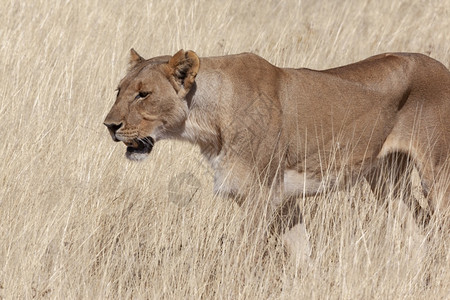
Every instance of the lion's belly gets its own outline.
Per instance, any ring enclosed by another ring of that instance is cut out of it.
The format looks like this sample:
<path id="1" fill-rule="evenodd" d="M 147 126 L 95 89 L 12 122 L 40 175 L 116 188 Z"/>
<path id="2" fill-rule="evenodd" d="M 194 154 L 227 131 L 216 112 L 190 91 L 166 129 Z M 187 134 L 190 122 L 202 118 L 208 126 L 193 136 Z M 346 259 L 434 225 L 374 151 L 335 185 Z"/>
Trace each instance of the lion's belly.
<path id="1" fill-rule="evenodd" d="M 337 181 L 337 177 L 333 175 L 329 175 L 325 178 L 319 178 L 311 173 L 302 173 L 295 171 L 297 170 L 289 169 L 284 172 L 284 190 L 285 194 L 291 196 L 295 196 L 304 195 L 309 196 L 324 192 L 334 185 Z"/>

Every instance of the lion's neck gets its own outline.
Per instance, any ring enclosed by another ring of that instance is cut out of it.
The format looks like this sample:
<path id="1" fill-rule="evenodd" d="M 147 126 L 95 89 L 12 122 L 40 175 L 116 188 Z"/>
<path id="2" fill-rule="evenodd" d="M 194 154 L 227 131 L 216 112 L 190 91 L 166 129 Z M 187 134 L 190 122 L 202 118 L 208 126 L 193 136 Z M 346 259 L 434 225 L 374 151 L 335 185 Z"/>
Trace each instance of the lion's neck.
<path id="1" fill-rule="evenodd" d="M 194 144 L 199 145 L 202 153 L 204 155 L 209 159 L 214 158 L 220 152 L 221 146 L 220 131 L 217 118 L 215 116 L 217 111 L 209 111 L 208 108 L 211 105 L 205 105 L 205 103 L 195 103 L 195 100 L 189 111 L 188 117 L 186 121 L 184 130 L 181 135 L 182 139 L 186 140 Z"/>

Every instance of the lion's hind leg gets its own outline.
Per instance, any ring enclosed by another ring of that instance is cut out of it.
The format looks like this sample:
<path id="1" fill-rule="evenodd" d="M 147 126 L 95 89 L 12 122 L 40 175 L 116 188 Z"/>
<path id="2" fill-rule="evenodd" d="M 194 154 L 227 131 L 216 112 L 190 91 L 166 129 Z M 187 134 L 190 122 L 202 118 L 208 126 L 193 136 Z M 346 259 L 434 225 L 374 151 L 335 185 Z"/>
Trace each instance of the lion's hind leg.
<path id="1" fill-rule="evenodd" d="M 401 152 L 392 152 L 380 158 L 374 167 L 364 176 L 369 184 L 374 195 L 380 204 L 388 208 L 390 199 L 398 202 L 399 210 L 403 210 L 405 215 L 407 209 L 411 211 L 416 223 L 426 225 L 430 218 L 430 214 L 428 210 L 423 208 L 418 200 L 412 195 L 412 175 L 415 165 L 413 160 L 408 154 Z"/>
<path id="2" fill-rule="evenodd" d="M 438 160 L 433 157 L 424 161 L 422 169 L 419 172 L 421 177 L 423 190 L 428 206 L 427 210 L 429 213 L 426 218 L 421 218 L 425 220 L 426 225 L 430 220 L 431 215 L 433 216 L 433 220 L 438 222 L 438 227 L 444 230 L 450 231 L 450 223 L 449 219 L 450 213 L 450 153 L 446 159 L 442 157 Z"/>
<path id="3" fill-rule="evenodd" d="M 428 253 L 428 239 L 424 227 L 429 222 L 430 216 L 429 212 L 423 208 L 412 192 L 413 172 L 415 166 L 413 161 L 408 154 L 400 152 L 390 153 L 380 159 L 372 170 L 365 176 L 377 201 L 385 208 L 388 215 L 387 222 L 387 231 L 397 236 L 398 233 L 406 243 L 409 255 L 419 261 L 424 261 Z"/>

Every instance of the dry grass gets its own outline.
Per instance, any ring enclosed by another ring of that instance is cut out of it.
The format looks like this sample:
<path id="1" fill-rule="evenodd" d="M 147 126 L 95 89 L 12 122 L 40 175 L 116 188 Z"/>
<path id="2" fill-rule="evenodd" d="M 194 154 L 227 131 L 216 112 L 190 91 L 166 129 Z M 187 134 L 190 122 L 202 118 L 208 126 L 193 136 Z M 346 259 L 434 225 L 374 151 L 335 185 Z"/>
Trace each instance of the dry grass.
<path id="1" fill-rule="evenodd" d="M 203 56 L 252 51 L 281 66 L 331 67 L 361 59 L 384 51 L 410 51 L 426 53 L 450 66 L 450 1 L 267 1 L 259 3 L 248 1 L 184 1 L 164 2 L 91 0 L 87 1 L 3 1 L 0 12 L 0 126 L 2 135 L 0 171 L 0 299 L 48 298 L 214 298 L 237 299 L 256 298 L 381 299 L 416 298 L 442 299 L 450 296 L 450 238 L 432 229 L 429 256 L 419 259 L 414 248 L 409 246 L 412 235 L 403 231 L 371 198 L 364 183 L 346 192 L 332 192 L 324 197 L 301 202 L 314 247 L 314 264 L 298 274 L 289 264 L 279 244 L 268 244 L 266 260 L 257 260 L 259 250 L 251 240 L 236 244 L 233 237 L 246 215 L 228 200 L 213 198 L 210 171 L 195 148 L 178 142 L 160 142 L 149 159 L 141 164 L 125 161 L 123 145 L 112 143 L 102 122 L 114 99 L 114 89 L 126 69 L 128 50 L 133 47 L 146 57 L 175 53 L 179 48 L 192 49 Z M 175 177 L 183 173 L 195 175 L 193 181 L 178 190 L 171 189 Z M 188 201 L 172 194 L 177 191 L 192 198 Z M 428 275 L 429 285 L 423 284 Z"/>

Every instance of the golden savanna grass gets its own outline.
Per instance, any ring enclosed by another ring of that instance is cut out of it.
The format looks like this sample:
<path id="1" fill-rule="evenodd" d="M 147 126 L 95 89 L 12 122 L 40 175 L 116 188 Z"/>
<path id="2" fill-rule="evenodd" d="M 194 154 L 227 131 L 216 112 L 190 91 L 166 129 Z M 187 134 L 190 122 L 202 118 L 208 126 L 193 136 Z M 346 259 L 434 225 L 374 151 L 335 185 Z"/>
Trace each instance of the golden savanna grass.
<path id="1" fill-rule="evenodd" d="M 393 209 L 388 211 L 374 201 L 364 181 L 343 192 L 332 192 L 312 199 L 299 199 L 311 237 L 314 252 L 312 264 L 298 271 L 291 266 L 281 246 L 275 240 L 267 244 L 263 258 L 250 237 L 237 244 L 235 237 L 247 214 L 229 200 L 214 197 L 212 193 L 212 174 L 196 148 L 180 142 L 162 142 L 157 144 L 148 160 L 136 164 L 125 159 L 123 145 L 113 143 L 102 122 L 115 97 L 114 89 L 126 71 L 129 49 L 133 47 L 146 57 L 174 53 L 181 48 L 195 50 L 201 57 L 251 51 L 280 66 L 324 68 L 350 63 L 381 52 L 406 51 L 426 53 L 450 67 L 450 1 L 358 1 L 178 1 L 166 2 L 101 0 L 79 1 L 6 1 L 0 5 L 0 126 L 0 299 L 64 298 L 271 299 L 277 298 L 336 299 L 444 299 L 450 295 L 450 237 L 435 227 L 445 219 L 436 216 L 424 233 L 430 237 L 426 257 L 421 256 L 414 233 L 402 230 Z"/>

